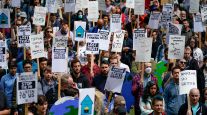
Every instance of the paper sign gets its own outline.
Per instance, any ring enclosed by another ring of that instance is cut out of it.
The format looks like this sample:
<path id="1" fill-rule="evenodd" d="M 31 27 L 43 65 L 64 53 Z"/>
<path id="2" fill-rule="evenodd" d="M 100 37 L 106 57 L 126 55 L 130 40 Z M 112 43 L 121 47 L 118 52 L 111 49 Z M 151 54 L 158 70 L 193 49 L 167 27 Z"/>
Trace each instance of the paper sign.
<path id="1" fill-rule="evenodd" d="M 10 10 L 8 9 L 0 9 L 0 28 L 10 28 Z"/>
<path id="2" fill-rule="evenodd" d="M 56 0 L 56 8 L 58 9 L 63 7 L 63 1 L 61 0 Z"/>
<path id="3" fill-rule="evenodd" d="M 198 13 L 199 11 L 199 0 L 190 0 L 190 5 L 189 12 L 192 13 Z"/>
<path id="4" fill-rule="evenodd" d="M 124 79 L 125 79 L 126 72 L 125 68 L 122 68 L 112 67 L 109 72 L 108 75 L 107 80 L 105 86 L 105 88 L 104 89 L 108 91 L 112 91 L 114 93 L 121 93 L 121 91 Z"/>
<path id="5" fill-rule="evenodd" d="M 193 88 L 197 88 L 197 77 L 196 70 L 184 70 L 186 71 L 182 71 L 180 74 L 179 79 L 179 95 L 185 94 L 189 94 L 189 91 Z"/>
<path id="6" fill-rule="evenodd" d="M 110 40 L 111 34 L 112 33 L 107 30 L 100 30 L 99 32 L 100 36 L 99 45 L 99 49 L 102 50 L 108 51 L 109 47 Z"/>
<path id="7" fill-rule="evenodd" d="M 19 26 L 17 30 L 18 40 L 18 47 L 30 47 L 30 41 L 29 37 L 31 34 L 31 26 L 29 25 L 21 25 L 23 26 Z"/>
<path id="8" fill-rule="evenodd" d="M 110 24 L 110 32 L 120 32 L 121 30 L 121 18 L 120 14 L 113 14 L 111 15 Z"/>
<path id="9" fill-rule="evenodd" d="M 207 26 L 207 5 L 203 5 L 202 7 L 201 5 L 201 11 L 202 21 L 205 26 Z"/>
<path id="10" fill-rule="evenodd" d="M 45 5 L 47 8 L 47 12 L 52 13 L 57 13 L 56 0 L 46 0 L 46 5 Z"/>
<path id="11" fill-rule="evenodd" d="M 106 7 L 105 0 L 98 0 L 98 6 L 99 10 L 105 11 L 106 9 Z"/>
<path id="12" fill-rule="evenodd" d="M 134 40 L 133 45 L 133 50 L 137 49 L 135 48 L 138 41 L 135 40 L 140 39 L 145 39 L 147 37 L 147 33 L 146 29 L 142 28 L 137 28 L 139 29 L 135 29 L 133 35 L 133 42 Z"/>
<path id="13" fill-rule="evenodd" d="M 168 59 L 183 59 L 184 55 L 185 40 L 185 36 L 174 35 L 170 35 L 169 38 L 169 46 L 168 55 Z"/>
<path id="14" fill-rule="evenodd" d="M 99 54 L 99 44 L 100 34 L 98 33 L 87 33 L 86 36 L 86 54 Z"/>
<path id="15" fill-rule="evenodd" d="M 73 12 L 74 14 L 75 10 L 75 6 L 76 6 L 75 0 L 65 0 L 64 8 L 64 12 Z"/>
<path id="16" fill-rule="evenodd" d="M 52 72 L 59 72 L 66 73 L 68 69 L 68 63 L 67 61 L 68 57 L 66 47 L 56 48 L 58 47 L 53 47 L 52 50 Z"/>
<path id="17" fill-rule="evenodd" d="M 37 75 L 37 73 L 33 74 L 32 72 L 25 72 L 27 73 L 16 74 L 18 75 L 17 78 L 17 83 L 16 81 L 17 89 L 17 104 L 20 105 L 20 104 L 33 103 L 33 102 L 37 103 L 37 78 L 38 80 Z"/>
<path id="18" fill-rule="evenodd" d="M 47 8 L 45 7 L 39 7 L 35 6 L 34 15 L 33 24 L 38 25 L 43 25 L 44 26 L 45 25 L 45 21 Z"/>
<path id="19" fill-rule="evenodd" d="M 8 67 L 7 66 L 6 53 L 6 42 L 2 40 L 0 40 L 0 68 L 7 69 Z"/>
<path id="20" fill-rule="evenodd" d="M 181 35 L 182 25 L 181 24 L 177 24 L 169 23 L 168 27 L 169 25 L 168 30 L 168 34 L 173 35 Z"/>
<path id="21" fill-rule="evenodd" d="M 74 27 L 75 25 L 74 29 L 75 27 L 74 33 L 75 31 L 74 37 L 75 35 L 75 41 L 83 41 L 85 37 L 86 23 L 86 22 L 79 21 L 75 21 Z"/>
<path id="22" fill-rule="evenodd" d="M 89 7 L 88 8 L 88 13 L 88 17 L 87 17 L 89 21 L 96 21 L 97 20 L 99 16 L 98 7 L 98 1 L 90 1 L 88 2 L 88 6 L 91 6 Z"/>
<path id="23" fill-rule="evenodd" d="M 95 97 L 95 88 L 86 88 L 84 89 L 79 89 L 80 96 L 79 97 L 79 104 L 78 109 L 79 107 L 78 114 L 79 115 L 94 115 L 94 111 Z"/>
<path id="24" fill-rule="evenodd" d="M 134 0 L 126 0 L 126 6 L 127 8 L 131 8 L 134 9 Z"/>
<path id="25" fill-rule="evenodd" d="M 123 31 L 122 31 L 118 33 L 114 33 L 114 39 L 113 40 L 111 52 L 122 52 L 123 43 L 124 37 L 125 32 Z"/>
<path id="26" fill-rule="evenodd" d="M 193 19 L 194 23 L 193 22 L 194 26 L 194 32 L 203 32 L 203 27 L 201 14 L 200 13 L 196 13 L 198 14 L 194 15 Z"/>
<path id="27" fill-rule="evenodd" d="M 66 36 L 55 36 L 53 40 L 53 46 L 56 47 L 67 47 L 68 43 L 68 37 Z"/>
<path id="28" fill-rule="evenodd" d="M 41 58 L 41 57 L 45 57 L 44 46 L 44 42 L 43 33 L 35 35 L 30 35 L 30 46 L 32 59 Z"/>
<path id="29" fill-rule="evenodd" d="M 145 11 L 145 1 L 143 0 L 134 0 L 134 4 L 136 7 L 134 9 L 134 14 L 140 15 L 144 15 Z"/>
<path id="30" fill-rule="evenodd" d="M 163 10 L 162 11 L 164 12 L 173 13 L 174 9 L 172 4 L 167 4 L 163 5 Z"/>
<path id="31" fill-rule="evenodd" d="M 12 7 L 16 7 L 20 8 L 21 4 L 21 1 L 19 0 L 11 0 L 11 3 Z"/>
<path id="32" fill-rule="evenodd" d="M 152 12 L 150 16 L 149 23 L 148 22 L 149 28 L 154 29 L 158 29 L 160 18 L 161 17 L 160 12 Z"/>
<path id="33" fill-rule="evenodd" d="M 162 13 L 162 14 L 160 23 L 162 28 L 167 29 L 168 28 L 168 24 L 172 21 L 172 13 L 170 13 L 165 11 L 163 12 Z"/>
<path id="34" fill-rule="evenodd" d="M 136 56 L 135 61 L 138 62 L 150 62 L 151 57 L 152 43 L 152 38 L 140 38 L 136 36 L 134 38 L 135 41 L 134 42 L 136 43 L 134 47 L 136 51 Z"/>

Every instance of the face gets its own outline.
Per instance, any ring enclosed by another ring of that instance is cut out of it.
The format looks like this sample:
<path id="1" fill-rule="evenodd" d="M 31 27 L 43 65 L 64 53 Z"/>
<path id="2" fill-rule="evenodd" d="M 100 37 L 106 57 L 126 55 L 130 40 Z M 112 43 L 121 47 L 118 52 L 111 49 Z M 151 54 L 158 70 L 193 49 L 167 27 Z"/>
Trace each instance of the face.
<path id="1" fill-rule="evenodd" d="M 52 29 L 48 29 L 46 32 L 46 37 L 51 37 L 51 35 L 53 32 L 53 30 Z"/>
<path id="2" fill-rule="evenodd" d="M 136 21 L 136 16 L 134 15 L 132 15 L 131 19 L 133 22 Z"/>
<path id="3" fill-rule="evenodd" d="M 51 71 L 47 70 L 45 70 L 44 74 L 44 78 L 49 81 L 50 80 L 52 79 L 52 75 Z"/>
<path id="4" fill-rule="evenodd" d="M 107 6 L 111 5 L 111 1 L 110 0 L 106 0 L 105 2 Z"/>
<path id="5" fill-rule="evenodd" d="M 192 91 L 189 96 L 190 96 L 190 100 L 193 105 L 196 105 L 198 103 L 200 96 L 200 95 L 198 91 Z"/>
<path id="6" fill-rule="evenodd" d="M 107 16 L 104 16 L 103 21 L 104 19 L 104 23 L 108 23 L 108 19 L 109 20 Z"/>
<path id="7" fill-rule="evenodd" d="M 184 21 L 183 24 L 185 28 L 189 27 L 189 23 L 186 21 Z"/>
<path id="8" fill-rule="evenodd" d="M 27 72 L 32 72 L 32 65 L 28 64 L 25 64 L 24 67 L 24 71 Z"/>
<path id="9" fill-rule="evenodd" d="M 180 15 L 181 15 L 181 19 L 186 19 L 186 12 L 182 11 Z"/>
<path id="10" fill-rule="evenodd" d="M 157 38 L 157 34 L 158 33 L 154 32 L 152 34 L 153 39 L 156 39 Z"/>
<path id="11" fill-rule="evenodd" d="M 192 39 L 190 41 L 190 46 L 193 48 L 195 48 L 195 41 L 196 40 Z"/>
<path id="12" fill-rule="evenodd" d="M 186 60 L 180 60 L 178 64 L 181 69 L 184 70 L 186 66 Z"/>
<path id="13" fill-rule="evenodd" d="M 155 95 L 157 90 L 157 86 L 155 85 L 154 85 L 150 87 L 150 93 L 153 97 Z"/>
<path id="14" fill-rule="evenodd" d="M 66 24 L 62 24 L 62 31 L 66 31 L 67 33 L 68 29 L 68 25 Z"/>
<path id="15" fill-rule="evenodd" d="M 72 78 L 73 77 L 69 77 L 68 79 L 68 83 L 71 87 L 76 88 L 75 84 Z"/>
<path id="16" fill-rule="evenodd" d="M 118 65 L 118 59 L 110 59 L 110 66 L 114 66 L 117 67 Z"/>
<path id="17" fill-rule="evenodd" d="M 150 63 L 145 63 L 145 69 L 150 67 L 151 69 L 152 65 L 151 63 Z"/>
<path id="18" fill-rule="evenodd" d="M 207 90 L 205 90 L 204 95 L 204 99 L 207 100 Z"/>
<path id="19" fill-rule="evenodd" d="M 152 105 L 152 109 L 156 112 L 158 113 L 162 113 L 163 111 L 163 101 L 157 100 L 154 102 L 154 105 Z"/>
<path id="20" fill-rule="evenodd" d="M 27 50 L 26 53 L 26 59 L 31 60 L 32 60 L 31 54 L 30 50 Z"/>
<path id="21" fill-rule="evenodd" d="M 76 63 L 74 63 L 72 68 L 75 74 L 76 72 L 76 74 L 80 73 L 81 68 L 81 64 L 78 62 Z"/>
<path id="22" fill-rule="evenodd" d="M 11 75 L 15 75 L 17 70 L 17 67 L 11 67 L 10 69 L 10 73 Z"/>
<path id="23" fill-rule="evenodd" d="M 95 56 L 91 54 L 87 54 L 87 61 L 90 62 L 91 62 L 91 61 L 93 57 L 93 62 L 95 60 Z"/>
<path id="24" fill-rule="evenodd" d="M 47 61 L 42 61 L 40 64 L 40 69 L 43 70 L 47 67 Z"/>
<path id="25" fill-rule="evenodd" d="M 184 54 L 184 58 L 187 59 L 189 59 L 191 56 L 191 51 L 189 50 L 185 50 Z"/>
<path id="26" fill-rule="evenodd" d="M 49 103 L 45 102 L 42 104 L 38 104 L 37 109 L 38 113 L 46 113 L 47 112 L 48 104 Z"/>
<path id="27" fill-rule="evenodd" d="M 109 65 L 107 64 L 102 64 L 101 67 L 101 73 L 105 75 L 107 75 L 109 71 Z"/>
<path id="28" fill-rule="evenodd" d="M 175 80 L 179 80 L 180 69 L 174 69 L 173 74 L 172 72 L 173 77 Z"/>

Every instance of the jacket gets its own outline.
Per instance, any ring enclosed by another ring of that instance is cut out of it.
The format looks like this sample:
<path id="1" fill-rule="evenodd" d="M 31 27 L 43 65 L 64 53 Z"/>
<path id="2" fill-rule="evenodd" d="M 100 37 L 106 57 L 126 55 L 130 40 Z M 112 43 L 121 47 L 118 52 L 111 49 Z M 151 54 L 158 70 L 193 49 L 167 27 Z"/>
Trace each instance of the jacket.
<path id="1" fill-rule="evenodd" d="M 199 105 L 198 109 L 196 113 L 196 115 L 207 115 L 206 109 L 204 105 L 201 103 L 199 103 Z M 186 115 L 188 107 L 188 105 L 189 104 L 185 103 L 180 107 L 178 114 L 179 115 Z M 191 108 L 192 114 L 193 112 Z"/>

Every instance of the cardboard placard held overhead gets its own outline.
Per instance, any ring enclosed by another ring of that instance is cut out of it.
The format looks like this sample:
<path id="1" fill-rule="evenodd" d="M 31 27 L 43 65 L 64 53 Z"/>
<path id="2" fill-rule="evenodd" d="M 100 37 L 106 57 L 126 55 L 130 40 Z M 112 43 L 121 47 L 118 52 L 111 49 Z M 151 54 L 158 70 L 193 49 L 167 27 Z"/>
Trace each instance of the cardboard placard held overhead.
<path id="1" fill-rule="evenodd" d="M 201 5 L 201 11 L 202 21 L 204 26 L 207 26 L 207 5 L 203 5 L 202 7 Z"/>
<path id="2" fill-rule="evenodd" d="M 136 50 L 136 48 L 135 48 L 138 41 L 136 40 L 139 39 L 145 39 L 147 36 L 147 32 L 145 28 L 137 28 L 139 29 L 135 29 L 133 35 L 133 42 L 134 40 L 133 45 L 133 50 Z"/>
<path id="3" fill-rule="evenodd" d="M 53 40 L 53 46 L 56 47 L 67 47 L 68 43 L 68 37 L 66 36 L 55 36 Z"/>
<path id="4" fill-rule="evenodd" d="M 124 37 L 125 31 L 120 31 L 122 32 L 114 33 L 114 39 L 113 39 L 111 52 L 121 52 L 122 50 Z"/>
<path id="5" fill-rule="evenodd" d="M 200 13 L 198 13 L 194 15 L 193 19 L 194 23 L 193 22 L 194 26 L 193 25 L 194 28 L 194 32 L 203 32 L 204 31 L 203 27 L 202 18 Z"/>
<path id="6" fill-rule="evenodd" d="M 105 11 L 106 9 L 106 7 L 105 0 L 98 0 L 98 6 L 99 10 Z"/>
<path id="7" fill-rule="evenodd" d="M 73 12 L 74 13 L 75 12 L 75 8 L 76 4 L 75 0 L 65 0 L 64 5 L 64 12 Z"/>
<path id="8" fill-rule="evenodd" d="M 30 41 L 29 37 L 31 34 L 31 26 L 29 25 L 22 25 L 18 27 L 17 32 L 18 38 L 17 36 L 18 42 L 18 47 L 30 47 Z"/>
<path id="9" fill-rule="evenodd" d="M 6 55 L 6 41 L 4 40 L 0 40 L 0 68 L 7 69 L 8 68 L 7 64 Z"/>
<path id="10" fill-rule="evenodd" d="M 100 34 L 98 33 L 87 33 L 86 36 L 86 54 L 99 54 L 99 44 Z"/>
<path id="11" fill-rule="evenodd" d="M 99 49 L 102 50 L 108 51 L 109 47 L 110 40 L 111 34 L 112 33 L 107 30 L 100 30 L 99 32 L 100 36 L 99 45 Z"/>
<path id="12" fill-rule="evenodd" d="M 30 43 L 31 55 L 32 59 L 41 58 L 41 57 L 45 57 L 44 45 L 44 41 L 43 34 L 42 32 L 41 34 L 33 35 L 30 36 Z"/>
<path id="13" fill-rule="evenodd" d="M 20 8 L 21 4 L 21 1 L 19 0 L 11 0 L 11 3 L 12 7 L 16 7 Z"/>
<path id="14" fill-rule="evenodd" d="M 110 32 L 120 32 L 121 30 L 121 15 L 119 14 L 113 14 L 111 15 L 110 24 Z"/>
<path id="15" fill-rule="evenodd" d="M 189 12 L 192 13 L 198 13 L 199 11 L 199 1 L 201 0 L 190 0 L 190 5 Z"/>
<path id="16" fill-rule="evenodd" d="M 88 2 L 88 6 L 91 6 L 89 7 L 88 8 L 88 13 L 88 17 L 87 17 L 89 21 L 96 21 L 97 20 L 99 16 L 98 7 L 98 1 L 90 1 Z"/>
<path id="17" fill-rule="evenodd" d="M 45 5 L 47 8 L 47 12 L 52 13 L 57 13 L 57 9 L 56 4 L 57 4 L 56 0 L 46 0 L 46 5 Z"/>
<path id="18" fill-rule="evenodd" d="M 144 15 L 145 11 L 145 0 L 134 0 L 134 6 L 137 6 L 135 7 L 134 8 L 134 14 L 140 15 Z"/>
<path id="19" fill-rule="evenodd" d="M 10 28 L 10 10 L 8 9 L 0 9 L 0 28 Z"/>
<path id="20" fill-rule="evenodd" d="M 134 0 L 126 0 L 126 6 L 127 8 L 131 8 L 134 9 Z"/>
<path id="21" fill-rule="evenodd" d="M 161 13 L 159 12 L 152 12 L 150 16 L 149 23 L 148 22 L 149 28 L 154 29 L 158 29 L 159 25 L 159 22 L 161 17 Z"/>
<path id="22" fill-rule="evenodd" d="M 45 7 L 41 7 L 35 6 L 34 15 L 33 24 L 37 25 L 41 25 L 44 26 L 46 21 L 46 14 L 47 8 Z"/>
<path id="23" fill-rule="evenodd" d="M 75 41 L 83 41 L 85 38 L 86 24 L 86 22 L 79 21 L 75 21 L 74 27 L 75 25 L 74 30 L 75 28 L 74 32 L 75 34 L 74 33 L 75 39 Z"/>

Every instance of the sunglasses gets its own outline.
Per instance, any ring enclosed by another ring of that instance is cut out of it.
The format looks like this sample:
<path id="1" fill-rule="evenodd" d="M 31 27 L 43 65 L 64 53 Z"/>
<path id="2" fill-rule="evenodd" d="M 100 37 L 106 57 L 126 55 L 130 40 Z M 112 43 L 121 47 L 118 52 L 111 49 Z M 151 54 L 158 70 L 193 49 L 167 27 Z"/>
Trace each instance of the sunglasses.
<path id="1" fill-rule="evenodd" d="M 47 31 L 47 33 L 54 33 L 51 31 Z"/>
<path id="2" fill-rule="evenodd" d="M 186 62 L 180 61 L 181 64 L 186 64 Z"/>

